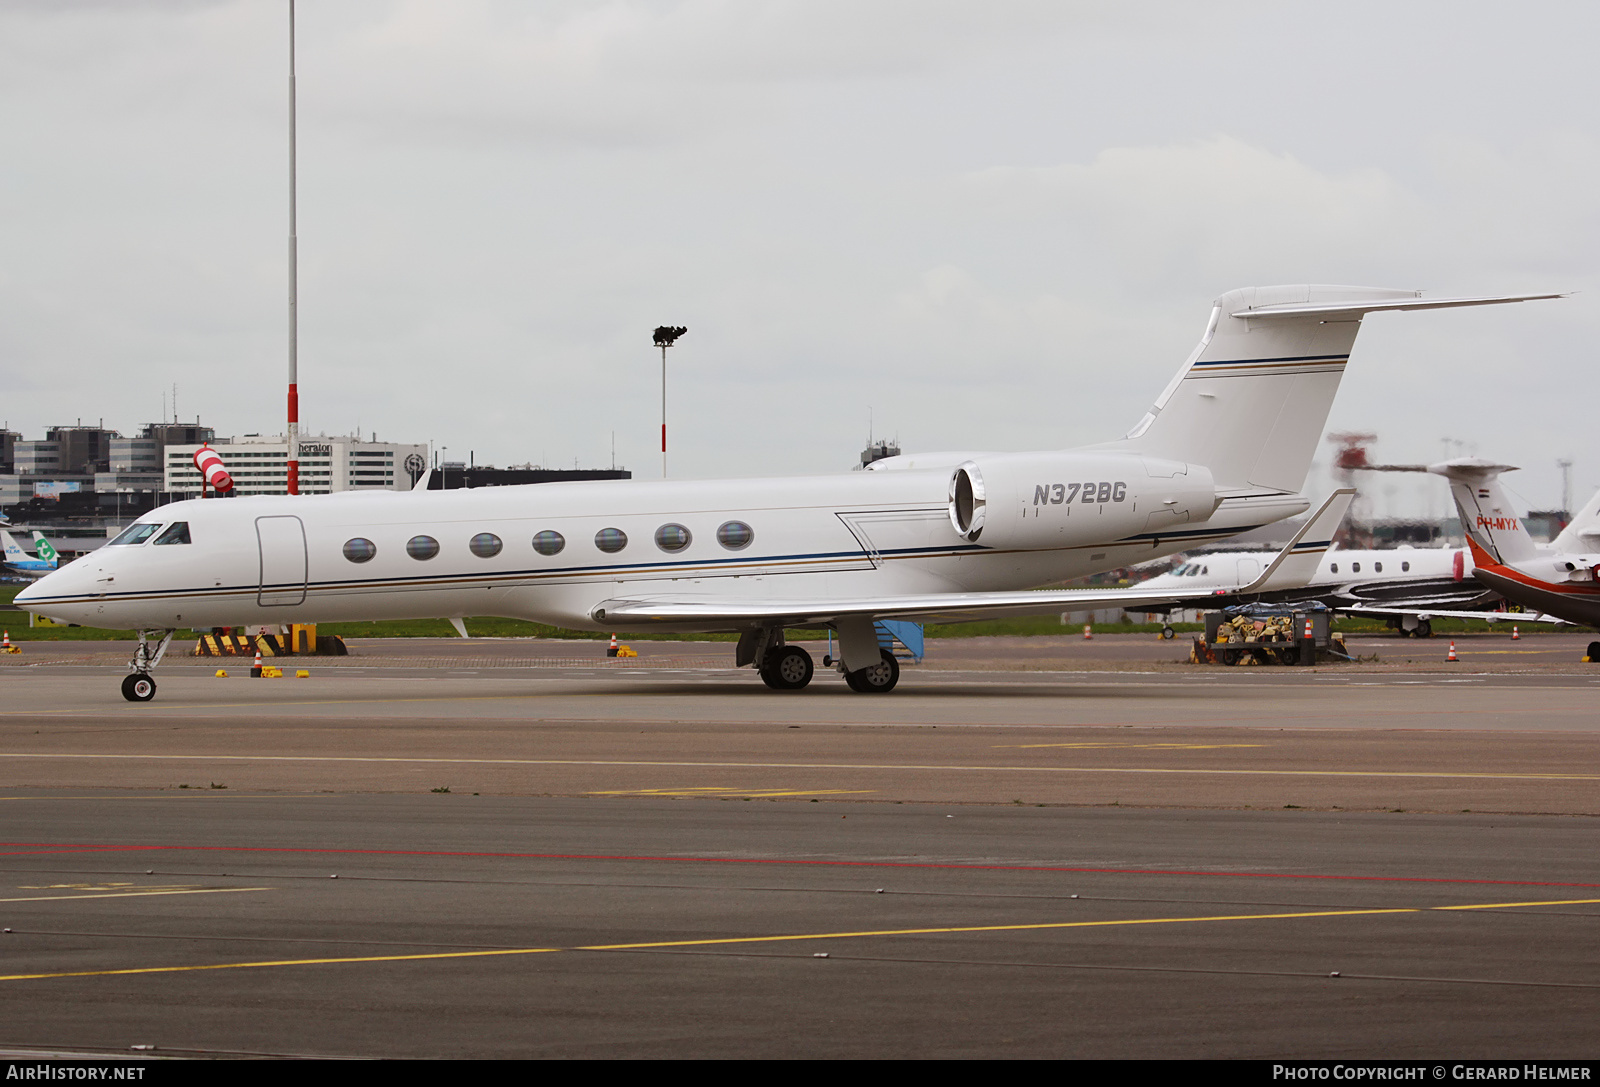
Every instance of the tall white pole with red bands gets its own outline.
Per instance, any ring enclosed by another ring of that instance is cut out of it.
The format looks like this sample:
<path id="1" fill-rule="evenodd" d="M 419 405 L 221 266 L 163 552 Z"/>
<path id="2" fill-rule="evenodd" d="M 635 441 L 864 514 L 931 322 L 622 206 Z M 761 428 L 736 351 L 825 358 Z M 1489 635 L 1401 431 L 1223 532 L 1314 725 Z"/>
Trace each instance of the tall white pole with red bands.
<path id="1" fill-rule="evenodd" d="M 289 335 L 287 413 L 287 494 L 299 495 L 299 428 L 297 374 L 297 230 L 296 187 L 296 117 L 294 0 L 289 0 L 289 238 L 288 245 L 289 267 Z"/>

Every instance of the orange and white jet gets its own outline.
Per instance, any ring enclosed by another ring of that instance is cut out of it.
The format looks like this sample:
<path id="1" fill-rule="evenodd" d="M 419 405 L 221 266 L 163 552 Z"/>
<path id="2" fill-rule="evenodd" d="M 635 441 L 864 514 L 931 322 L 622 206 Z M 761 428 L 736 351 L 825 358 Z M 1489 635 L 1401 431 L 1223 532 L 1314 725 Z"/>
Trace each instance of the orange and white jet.
<path id="1" fill-rule="evenodd" d="M 1600 494 L 1596 495 L 1565 530 L 1546 546 L 1537 545 L 1528 533 L 1498 478 L 1502 473 L 1516 468 L 1477 458 L 1461 458 L 1430 466 L 1428 471 L 1448 479 L 1479 580 L 1516 604 L 1578 624 L 1600 627 Z M 1600 656 L 1600 642 L 1590 645 L 1590 657 Z"/>

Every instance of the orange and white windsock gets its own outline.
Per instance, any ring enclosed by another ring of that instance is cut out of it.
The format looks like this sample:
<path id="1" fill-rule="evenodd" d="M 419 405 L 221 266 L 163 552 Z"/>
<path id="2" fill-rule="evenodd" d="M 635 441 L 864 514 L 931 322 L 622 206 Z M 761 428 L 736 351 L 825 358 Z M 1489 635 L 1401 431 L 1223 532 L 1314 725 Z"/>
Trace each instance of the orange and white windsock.
<path id="1" fill-rule="evenodd" d="M 209 446 L 203 446 L 193 454 L 195 466 L 205 479 L 206 483 L 219 493 L 225 493 L 231 490 L 235 484 L 225 468 L 218 452 Z"/>

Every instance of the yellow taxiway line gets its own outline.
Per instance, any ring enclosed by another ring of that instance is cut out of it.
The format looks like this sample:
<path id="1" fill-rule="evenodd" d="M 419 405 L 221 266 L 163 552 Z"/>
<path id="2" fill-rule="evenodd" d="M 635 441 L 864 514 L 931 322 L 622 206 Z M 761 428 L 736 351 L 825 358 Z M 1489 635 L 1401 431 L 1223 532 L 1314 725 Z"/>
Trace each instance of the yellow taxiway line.
<path id="1" fill-rule="evenodd" d="M 502 766 L 613 767 L 688 769 L 969 772 L 984 772 L 1259 776 L 1412 779 L 1456 779 L 1600 781 L 1600 774 L 1471 772 L 1230 768 L 975 765 L 959 764 L 878 764 L 702 761 L 451 758 L 408 756 L 366 756 L 35 753 L 0 752 L 0 759 L 25 759 L 339 763 Z"/>
<path id="2" fill-rule="evenodd" d="M 750 936 L 559 947 L 536 947 L 369 956 L 350 956 L 58 972 L 0 975 L 0 982 L 281 967 L 505 957 L 578 951 L 601 952 L 744 946 L 807 941 L 1056 930 L 1139 925 L 1159 925 L 1385 915 L 1420 914 L 1429 912 L 1600 904 L 1600 898 L 1509 903 L 1490 903 L 1435 907 L 1407 907 L 1160 918 L 1130 918 L 1089 921 L 935 927 Z"/>

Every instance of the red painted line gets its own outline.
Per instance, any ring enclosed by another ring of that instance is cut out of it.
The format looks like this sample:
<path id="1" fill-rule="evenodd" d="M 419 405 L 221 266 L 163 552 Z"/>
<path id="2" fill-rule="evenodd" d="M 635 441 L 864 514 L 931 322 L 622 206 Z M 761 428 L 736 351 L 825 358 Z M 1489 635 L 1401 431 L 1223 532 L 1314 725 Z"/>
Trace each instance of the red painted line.
<path id="1" fill-rule="evenodd" d="M 1600 883 L 1303 873 L 1260 873 L 1200 870 L 1175 870 L 1024 865 L 986 865 L 953 863 L 708 857 L 672 855 L 630 855 L 316 848 L 306 847 L 196 846 L 172 845 L 128 845 L 81 843 L 28 843 L 0 842 L 0 856 L 101 852 L 212 852 L 414 857 L 436 857 L 682 863 L 984 871 L 1053 872 L 1068 874 L 1112 874 L 1232 878 L 1423 883 L 1473 885 L 1596 888 Z"/>

